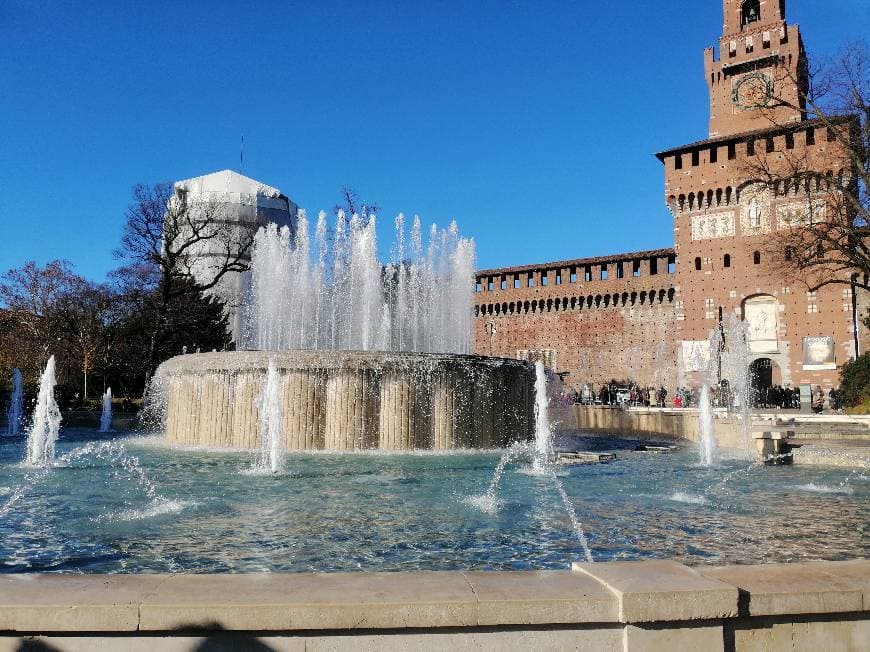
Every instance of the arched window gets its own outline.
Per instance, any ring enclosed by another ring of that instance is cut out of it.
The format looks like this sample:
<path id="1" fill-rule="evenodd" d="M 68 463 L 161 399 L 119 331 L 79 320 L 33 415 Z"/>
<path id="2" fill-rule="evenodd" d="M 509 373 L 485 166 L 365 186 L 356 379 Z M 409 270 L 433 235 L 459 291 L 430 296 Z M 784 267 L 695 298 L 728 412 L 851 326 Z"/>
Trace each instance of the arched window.
<path id="1" fill-rule="evenodd" d="M 755 251 L 753 254 L 753 262 L 755 265 L 759 265 L 761 261 L 761 255 L 759 251 Z"/>
<path id="2" fill-rule="evenodd" d="M 745 26 L 751 23 L 758 22 L 761 16 L 760 4 L 760 0 L 745 0 L 741 6 L 741 15 L 742 25 Z"/>
<path id="3" fill-rule="evenodd" d="M 702 262 L 700 257 L 696 257 L 694 262 L 695 268 L 696 271 L 700 271 L 701 269 Z"/>
<path id="4" fill-rule="evenodd" d="M 730 254 L 725 254 L 723 260 L 723 265 L 726 269 L 731 267 L 731 258 Z"/>

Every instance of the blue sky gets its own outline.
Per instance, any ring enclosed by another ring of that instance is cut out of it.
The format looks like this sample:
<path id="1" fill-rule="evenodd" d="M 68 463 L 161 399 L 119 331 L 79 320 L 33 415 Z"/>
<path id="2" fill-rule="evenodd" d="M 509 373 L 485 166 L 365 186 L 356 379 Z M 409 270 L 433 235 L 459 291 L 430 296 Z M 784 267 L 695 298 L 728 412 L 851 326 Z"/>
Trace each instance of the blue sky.
<path id="1" fill-rule="evenodd" d="M 639 2 L 246 2 L 42 2 L 38 0 L 3 0 L 0 6 L 0 271 L 34 260 L 70 259 L 80 273 L 99 281 L 117 263 L 112 259 L 133 183 L 186 178 L 239 165 L 239 142 L 245 134 L 245 174 L 279 188 L 311 213 L 333 206 L 344 184 L 381 205 L 380 248 L 386 254 L 392 242 L 392 219 L 399 210 L 445 226 L 453 217 L 477 242 L 479 267 L 484 268 L 670 246 L 673 226 L 663 204 L 662 169 L 653 152 L 706 137 L 708 113 L 701 50 L 715 43 L 723 25 L 719 0 Z M 861 37 L 870 23 L 870 0 L 788 1 L 789 22 L 800 24 L 809 55 L 829 56 L 847 41 Z"/>

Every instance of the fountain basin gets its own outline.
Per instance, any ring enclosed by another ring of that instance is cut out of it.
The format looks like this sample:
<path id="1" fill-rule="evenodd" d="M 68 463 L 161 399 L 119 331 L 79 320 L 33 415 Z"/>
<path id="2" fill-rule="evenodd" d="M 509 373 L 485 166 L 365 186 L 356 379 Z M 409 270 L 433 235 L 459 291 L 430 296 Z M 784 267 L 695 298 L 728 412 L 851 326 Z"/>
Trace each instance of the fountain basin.
<path id="1" fill-rule="evenodd" d="M 534 429 L 534 368 L 524 361 L 468 355 L 358 351 L 291 350 L 287 351 L 243 351 L 181 355 L 162 363 L 157 373 L 166 407 L 166 440 L 183 445 L 245 449 L 259 447 L 257 399 L 261 393 L 270 357 L 275 359 L 280 377 L 285 444 L 288 450 L 385 450 L 481 448 L 505 447 L 518 439 L 530 439 Z"/>

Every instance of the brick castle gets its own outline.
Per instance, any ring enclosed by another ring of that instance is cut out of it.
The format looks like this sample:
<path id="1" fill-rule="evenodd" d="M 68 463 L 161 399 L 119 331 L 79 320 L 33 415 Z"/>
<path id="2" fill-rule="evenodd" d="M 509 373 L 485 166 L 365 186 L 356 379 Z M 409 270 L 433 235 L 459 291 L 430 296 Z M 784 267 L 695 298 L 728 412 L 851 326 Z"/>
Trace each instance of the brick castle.
<path id="1" fill-rule="evenodd" d="M 806 119 L 803 102 L 807 84 L 807 61 L 798 26 L 785 23 L 785 0 L 724 0 L 724 29 L 717 49 L 704 50 L 704 65 L 710 100 L 709 138 L 656 154 L 665 170 L 665 200 L 674 220 L 674 248 L 478 271 L 476 280 L 474 349 L 481 354 L 544 360 L 572 389 L 616 379 L 669 388 L 696 384 L 707 355 L 709 332 L 731 313 L 746 320 L 753 373 L 758 385 L 819 385 L 827 389 L 838 384 L 838 367 L 864 349 L 870 337 L 856 317 L 867 313 L 868 294 L 843 285 L 829 285 L 810 293 L 796 278 L 785 278 L 766 244 L 778 229 L 792 228 L 803 219 L 824 219 L 828 182 L 845 173 L 842 148 L 823 123 Z M 758 156 L 774 167 L 801 156 L 815 174 L 810 182 L 772 184 L 758 181 Z"/>

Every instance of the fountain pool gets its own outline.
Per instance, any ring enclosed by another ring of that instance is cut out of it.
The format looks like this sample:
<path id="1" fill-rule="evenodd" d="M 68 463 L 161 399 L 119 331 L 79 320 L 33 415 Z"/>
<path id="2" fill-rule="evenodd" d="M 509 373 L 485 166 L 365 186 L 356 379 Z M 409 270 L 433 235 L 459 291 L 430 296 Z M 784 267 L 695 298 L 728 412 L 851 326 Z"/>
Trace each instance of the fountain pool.
<path id="1" fill-rule="evenodd" d="M 190 450 L 166 445 L 161 438 L 108 439 L 91 431 L 64 429 L 57 445 L 56 466 L 51 470 L 21 466 L 25 442 L 6 438 L 0 446 L 0 572 L 208 572 L 493 569 L 565 569 L 584 555 L 552 478 L 530 472 L 530 459 L 506 466 L 497 495 L 497 510 L 481 511 L 468 498 L 485 493 L 502 451 L 307 453 L 286 454 L 283 474 L 250 475 L 255 452 Z M 584 529 L 595 561 L 668 557 L 696 565 L 855 558 L 870 555 L 866 526 L 870 519 L 870 486 L 867 475 L 826 467 L 765 467 L 726 457 L 713 467 L 700 466 L 694 447 L 661 456 L 634 451 L 633 441 L 561 434 L 555 448 L 615 451 L 619 460 L 605 465 L 557 467 L 557 475 Z"/>

